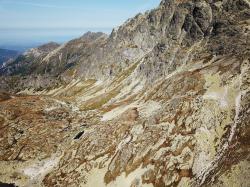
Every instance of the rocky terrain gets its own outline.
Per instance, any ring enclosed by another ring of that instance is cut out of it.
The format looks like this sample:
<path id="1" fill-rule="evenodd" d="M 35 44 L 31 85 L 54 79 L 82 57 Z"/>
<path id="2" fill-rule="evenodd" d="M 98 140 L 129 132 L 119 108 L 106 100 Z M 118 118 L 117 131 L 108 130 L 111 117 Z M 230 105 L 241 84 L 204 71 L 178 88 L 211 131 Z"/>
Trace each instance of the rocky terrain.
<path id="1" fill-rule="evenodd" d="M 250 0 L 162 0 L 160 6 L 143 14 L 139 14 L 114 30 L 109 37 L 102 33 L 87 33 L 81 37 L 60 46 L 53 43 L 30 50 L 0 70 L 1 75 L 0 82 L 0 135 L 0 181 L 4 183 L 14 183 L 19 186 L 81 186 L 85 187 L 102 186 L 117 187 L 210 186 L 229 187 L 227 186 L 244 187 L 250 186 L 250 74 L 250 43 L 249 39 L 250 11 Z"/>

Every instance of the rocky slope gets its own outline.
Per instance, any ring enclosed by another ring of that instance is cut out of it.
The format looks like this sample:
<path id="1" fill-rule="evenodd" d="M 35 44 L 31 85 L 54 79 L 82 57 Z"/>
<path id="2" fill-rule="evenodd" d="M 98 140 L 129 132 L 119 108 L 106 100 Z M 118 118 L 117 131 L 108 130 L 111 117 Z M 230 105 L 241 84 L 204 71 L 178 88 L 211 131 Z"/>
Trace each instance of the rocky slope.
<path id="1" fill-rule="evenodd" d="M 9 60 L 14 58 L 18 56 L 19 52 L 14 50 L 0 49 L 0 68 L 3 64 L 3 63 L 8 61 Z"/>
<path id="2" fill-rule="evenodd" d="M 117 186 L 121 187 L 162 186 L 249 186 L 250 165 L 249 156 L 250 146 L 249 142 L 250 130 L 249 126 L 250 100 L 249 28 L 250 4 L 248 0 L 228 0 L 224 1 L 214 0 L 163 0 L 158 8 L 135 17 L 113 31 L 110 36 L 100 33 L 88 33 L 82 37 L 48 51 L 42 56 L 38 55 L 34 60 L 27 60 L 18 67 L 12 64 L 6 69 L 2 69 L 1 88 L 12 93 L 4 93 L 0 95 L 0 166 L 5 169 L 0 173 L 0 182 L 15 183 L 20 186 Z M 27 71 L 19 73 L 23 67 Z"/>
<path id="3" fill-rule="evenodd" d="M 34 66 L 32 70 L 32 65 L 32 64 L 39 63 L 41 59 L 45 56 L 52 50 L 58 47 L 59 45 L 55 43 L 48 43 L 37 48 L 33 48 L 29 50 L 28 51 L 9 62 L 3 67 L 1 69 L 1 73 L 7 75 L 14 75 L 18 74 L 22 75 L 29 74 L 33 69 L 37 68 L 33 65 Z M 29 70 L 30 67 L 31 71 Z"/>
<path id="4" fill-rule="evenodd" d="M 77 63 L 79 62 L 80 58 L 84 58 L 93 52 L 103 41 L 107 36 L 103 33 L 92 33 L 88 32 L 81 37 L 60 46 L 55 43 L 49 43 L 39 47 L 31 49 L 26 52 L 13 61 L 9 62 L 7 65 L 0 69 L 0 74 L 3 74 L 1 82 L 0 89 L 15 92 L 22 90 L 26 88 L 28 89 L 32 88 L 36 90 L 46 89 L 45 88 L 49 89 L 65 83 L 65 82 L 61 77 L 67 78 L 66 74 L 62 76 L 60 75 L 66 71 L 67 71 L 67 75 L 71 77 L 74 73 L 71 67 L 77 68 Z"/>

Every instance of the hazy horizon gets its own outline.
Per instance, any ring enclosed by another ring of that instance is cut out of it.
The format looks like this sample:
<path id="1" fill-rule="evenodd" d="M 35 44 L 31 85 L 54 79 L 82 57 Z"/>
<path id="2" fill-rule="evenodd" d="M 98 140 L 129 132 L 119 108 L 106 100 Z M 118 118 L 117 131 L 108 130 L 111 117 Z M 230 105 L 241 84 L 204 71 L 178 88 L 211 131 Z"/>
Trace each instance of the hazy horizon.
<path id="1" fill-rule="evenodd" d="M 0 29 L 0 48 L 11 49 L 21 51 L 25 50 L 29 48 L 44 44 L 45 43 L 51 42 L 55 42 L 60 44 L 81 36 L 85 33 L 89 31 L 94 32 L 103 32 L 109 34 L 112 30 L 112 28 L 77 28 L 67 29 L 61 28 L 55 29 L 47 28 L 36 28 L 34 29 Z"/>
<path id="2" fill-rule="evenodd" d="M 11 49 L 24 48 L 24 49 L 52 41 L 62 43 L 81 36 L 88 31 L 110 33 L 114 27 L 120 26 L 123 22 L 141 12 L 144 12 L 155 7 L 159 4 L 160 0 L 139 0 L 135 1 L 131 0 L 124 1 L 108 0 L 105 1 L 101 0 L 94 1 L 90 0 L 74 0 L 70 1 L 64 0 L 43 0 L 42 2 L 37 0 L 0 0 L 0 12 L 1 10 L 0 19 L 1 24 L 0 27 L 0 47 L 6 46 Z"/>

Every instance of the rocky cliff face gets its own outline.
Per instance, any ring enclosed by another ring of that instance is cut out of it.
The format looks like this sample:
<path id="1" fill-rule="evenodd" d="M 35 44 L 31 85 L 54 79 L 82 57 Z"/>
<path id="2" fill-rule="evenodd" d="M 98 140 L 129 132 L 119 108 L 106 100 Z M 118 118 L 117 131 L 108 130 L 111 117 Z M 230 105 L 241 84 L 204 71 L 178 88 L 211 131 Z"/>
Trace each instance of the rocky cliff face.
<path id="1" fill-rule="evenodd" d="M 58 47 L 26 64 L 34 64 L 34 68 L 22 74 L 18 73 L 19 68 L 31 66 L 22 64 L 6 76 L 6 71 L 1 71 L 5 76 L 1 81 L 3 90 L 12 91 L 11 95 L 1 94 L 0 117 L 0 164 L 4 171 L 0 176 L 2 182 L 15 183 L 21 186 L 122 186 L 126 187 L 155 186 L 249 186 L 250 165 L 249 161 L 250 145 L 249 114 L 250 97 L 249 30 L 250 4 L 248 0 L 230 0 L 222 1 L 204 0 L 200 1 L 192 0 L 163 0 L 158 8 L 129 20 L 125 24 L 114 30 L 110 36 L 99 33 L 88 33 L 84 36 Z"/>

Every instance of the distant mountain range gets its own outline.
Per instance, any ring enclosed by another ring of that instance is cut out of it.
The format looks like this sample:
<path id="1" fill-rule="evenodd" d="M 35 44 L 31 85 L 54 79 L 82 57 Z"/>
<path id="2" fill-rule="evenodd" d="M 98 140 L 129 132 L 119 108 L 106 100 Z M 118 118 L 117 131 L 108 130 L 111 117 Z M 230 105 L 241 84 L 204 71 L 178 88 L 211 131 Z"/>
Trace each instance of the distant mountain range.
<path id="1" fill-rule="evenodd" d="M 2 66 L 2 64 L 12 58 L 13 58 L 17 57 L 20 53 L 20 52 L 13 50 L 4 49 L 0 49 L 0 66 Z"/>

